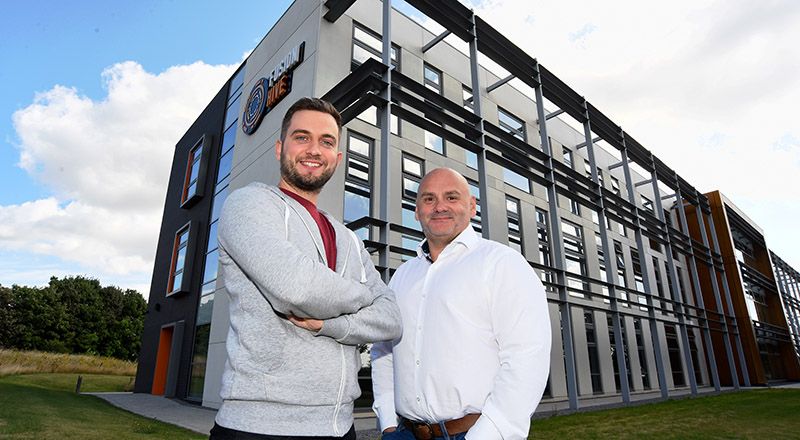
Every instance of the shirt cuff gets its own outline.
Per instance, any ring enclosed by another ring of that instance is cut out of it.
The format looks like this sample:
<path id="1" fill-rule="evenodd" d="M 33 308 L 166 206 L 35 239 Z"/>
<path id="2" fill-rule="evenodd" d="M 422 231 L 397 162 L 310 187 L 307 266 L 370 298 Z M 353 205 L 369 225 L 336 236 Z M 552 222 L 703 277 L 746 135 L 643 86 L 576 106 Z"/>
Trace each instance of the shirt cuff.
<path id="1" fill-rule="evenodd" d="M 399 427 L 399 418 L 395 413 L 385 414 L 382 413 L 378 415 L 379 428 L 381 433 L 385 430 L 392 427 Z"/>
<path id="2" fill-rule="evenodd" d="M 493 423 L 486 415 L 481 415 L 477 421 L 468 431 L 465 437 L 465 440 L 502 440 L 502 436 Z"/>

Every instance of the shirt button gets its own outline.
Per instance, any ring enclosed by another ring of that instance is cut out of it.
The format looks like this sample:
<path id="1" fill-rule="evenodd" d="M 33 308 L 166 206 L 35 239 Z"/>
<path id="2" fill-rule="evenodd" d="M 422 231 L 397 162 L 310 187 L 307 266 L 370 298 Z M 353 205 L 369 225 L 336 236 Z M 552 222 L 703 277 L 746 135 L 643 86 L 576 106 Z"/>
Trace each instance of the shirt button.
<path id="1" fill-rule="evenodd" d="M 421 400 L 418 396 L 416 399 L 417 402 L 420 402 Z"/>
<path id="2" fill-rule="evenodd" d="M 420 365 L 420 361 L 418 359 L 416 362 L 416 365 Z"/>
<path id="3" fill-rule="evenodd" d="M 420 326 L 422 325 L 418 326 L 418 330 L 422 330 L 422 326 Z"/>

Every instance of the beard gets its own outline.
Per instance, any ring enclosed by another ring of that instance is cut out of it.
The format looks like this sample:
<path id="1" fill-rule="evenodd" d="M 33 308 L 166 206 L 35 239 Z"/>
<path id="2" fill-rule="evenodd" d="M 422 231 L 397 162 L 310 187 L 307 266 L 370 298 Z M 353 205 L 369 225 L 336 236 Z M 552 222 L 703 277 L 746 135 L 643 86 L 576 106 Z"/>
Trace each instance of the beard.
<path id="1" fill-rule="evenodd" d="M 322 174 L 318 176 L 304 176 L 299 173 L 295 164 L 290 162 L 286 157 L 285 150 L 281 152 L 280 165 L 280 170 L 283 180 L 294 187 L 300 190 L 312 193 L 319 193 L 323 187 L 332 176 L 335 171 L 335 167 L 331 167 L 324 170 Z"/>

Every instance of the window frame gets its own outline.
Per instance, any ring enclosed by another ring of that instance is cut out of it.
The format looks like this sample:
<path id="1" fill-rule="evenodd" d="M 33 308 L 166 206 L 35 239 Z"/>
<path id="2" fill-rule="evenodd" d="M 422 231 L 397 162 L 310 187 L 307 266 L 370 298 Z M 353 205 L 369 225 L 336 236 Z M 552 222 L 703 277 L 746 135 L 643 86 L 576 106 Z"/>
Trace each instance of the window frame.
<path id="1" fill-rule="evenodd" d="M 211 137 L 204 134 L 199 138 L 188 152 L 183 185 L 181 193 L 180 208 L 187 209 L 203 197 L 206 176 L 208 151 L 209 150 L 206 139 Z M 192 186 L 195 188 L 190 195 L 189 191 Z M 197 172 L 195 176 L 192 175 L 195 170 Z"/>
<path id="2" fill-rule="evenodd" d="M 526 126 L 525 121 L 510 112 L 499 106 L 497 107 L 498 115 L 498 126 L 509 134 L 523 141 L 523 142 L 527 142 Z M 520 130 L 510 126 L 501 118 L 501 113 L 505 115 L 505 117 L 519 123 L 520 125 Z"/>
<path id="3" fill-rule="evenodd" d="M 377 50 L 368 43 L 356 37 L 356 29 L 378 40 L 378 42 L 382 44 L 382 39 L 381 35 L 359 22 L 353 21 L 353 26 L 351 36 L 352 43 L 351 46 L 351 70 L 353 70 L 364 62 L 355 60 L 355 47 L 357 46 L 375 56 L 378 61 L 382 61 L 382 50 Z M 391 44 L 391 49 L 396 55 L 391 60 L 392 66 L 398 71 L 400 71 L 401 63 L 401 48 L 393 42 Z"/>
<path id="4" fill-rule="evenodd" d="M 196 226 L 196 222 L 190 221 L 177 229 L 174 237 L 166 289 L 166 298 L 181 293 L 189 292 L 189 285 L 192 278 L 191 270 L 193 265 L 196 240 L 194 240 Z M 180 251 L 184 249 L 182 268 L 177 268 Z M 179 274 L 181 277 L 178 287 L 174 286 L 175 279 Z M 182 240 L 181 238 L 185 233 L 186 239 Z"/>

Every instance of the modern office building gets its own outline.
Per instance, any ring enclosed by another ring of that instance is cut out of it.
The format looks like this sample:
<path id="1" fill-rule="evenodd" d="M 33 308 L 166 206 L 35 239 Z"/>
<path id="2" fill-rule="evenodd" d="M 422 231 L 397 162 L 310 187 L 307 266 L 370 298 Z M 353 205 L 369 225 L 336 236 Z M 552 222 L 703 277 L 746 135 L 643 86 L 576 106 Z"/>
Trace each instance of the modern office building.
<path id="1" fill-rule="evenodd" d="M 563 81 L 456 0 L 407 0 L 408 4 L 447 30 L 436 36 L 413 19 L 378 0 L 298 0 L 293 3 L 176 145 L 156 259 L 135 391 L 176 396 L 217 408 L 228 325 L 228 299 L 217 273 L 216 220 L 227 193 L 255 181 L 278 183 L 278 166 L 273 150 L 284 111 L 301 96 L 321 96 L 341 110 L 345 124 L 340 147 L 346 157 L 320 196 L 319 206 L 345 222 L 364 239 L 385 279 L 412 254 L 422 235 L 413 214 L 416 190 L 424 172 L 444 165 L 465 174 L 480 206 L 472 226 L 486 236 L 521 251 L 546 284 L 554 340 L 545 401 L 567 401 L 571 409 L 596 396 L 610 396 L 627 403 L 634 393 L 655 392 L 666 398 L 675 393 L 761 383 L 769 379 L 748 356 L 755 353 L 741 335 L 755 329 L 735 305 L 726 263 L 715 230 L 721 229 L 708 199 Z M 478 52 L 496 67 L 488 69 L 478 64 Z M 792 368 L 784 367 L 784 378 L 795 378 Z"/>

